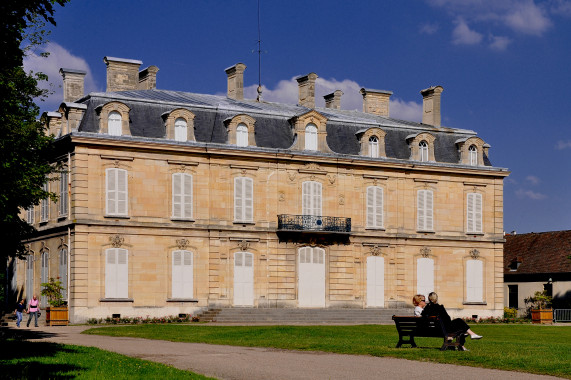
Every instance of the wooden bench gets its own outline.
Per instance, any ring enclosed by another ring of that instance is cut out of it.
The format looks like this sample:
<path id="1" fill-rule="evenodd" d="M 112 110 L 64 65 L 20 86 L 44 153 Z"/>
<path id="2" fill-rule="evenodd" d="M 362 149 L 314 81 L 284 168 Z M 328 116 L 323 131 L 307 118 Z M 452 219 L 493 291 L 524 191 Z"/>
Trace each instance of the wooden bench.
<path id="1" fill-rule="evenodd" d="M 439 318 L 435 317 L 427 317 L 429 318 L 410 316 L 397 316 L 393 315 L 392 319 L 394 320 L 399 336 L 399 340 L 396 346 L 398 348 L 405 344 L 411 344 L 412 348 L 417 346 L 413 338 L 418 337 L 437 337 L 445 339 L 440 350 L 442 351 L 450 349 L 455 350 L 464 350 L 465 336 L 464 331 L 450 332 L 446 331 L 444 324 Z"/>

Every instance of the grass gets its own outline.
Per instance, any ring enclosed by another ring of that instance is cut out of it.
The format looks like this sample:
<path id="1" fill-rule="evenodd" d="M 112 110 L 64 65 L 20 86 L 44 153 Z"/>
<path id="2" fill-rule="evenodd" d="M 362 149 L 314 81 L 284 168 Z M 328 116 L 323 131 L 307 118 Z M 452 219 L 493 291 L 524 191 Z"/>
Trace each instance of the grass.
<path id="1" fill-rule="evenodd" d="M 361 355 L 385 356 L 415 360 L 454 364 L 551 375 L 571 378 L 571 327 L 560 326 L 506 325 L 478 325 L 473 327 L 477 333 L 485 336 L 483 340 L 473 341 L 467 340 L 466 346 L 470 352 L 440 351 L 442 340 L 438 338 L 419 338 L 415 339 L 420 349 L 395 348 L 398 337 L 395 327 L 391 325 L 337 326 L 223 326 L 201 325 L 139 325 L 133 326 L 102 327 L 85 331 L 86 334 L 135 337 L 182 342 L 191 342 L 253 347 L 270 347 L 294 350 L 308 350 Z"/>
<path id="2" fill-rule="evenodd" d="M 13 379 L 46 379 L 50 378 L 67 379 L 75 378 L 82 379 L 124 379 L 143 378 L 156 379 L 160 378 L 177 379 L 211 379 L 206 377 L 165 365 L 129 357 L 95 348 L 51 343 L 13 340 L 2 340 L 0 344 L 0 378 Z"/>

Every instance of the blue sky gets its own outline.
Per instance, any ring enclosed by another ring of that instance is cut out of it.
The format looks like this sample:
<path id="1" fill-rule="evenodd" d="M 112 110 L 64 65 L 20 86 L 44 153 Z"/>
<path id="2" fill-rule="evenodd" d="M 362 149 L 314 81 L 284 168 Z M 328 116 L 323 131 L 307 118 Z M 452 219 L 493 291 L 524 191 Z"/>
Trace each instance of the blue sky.
<path id="1" fill-rule="evenodd" d="M 491 146 L 490 158 L 495 166 L 509 168 L 512 173 L 504 182 L 504 230 L 521 233 L 571 229 L 571 0 L 499 0 L 333 1 L 261 0 L 262 64 L 263 96 L 265 100 L 297 103 L 297 85 L 292 78 L 312 72 L 318 73 L 317 92 L 319 102 L 324 94 L 340 88 L 344 93 L 341 104 L 344 109 L 361 109 L 363 101 L 357 90 L 362 87 L 394 91 L 390 107 L 391 117 L 420 122 L 422 106 L 420 90 L 433 85 L 442 85 L 442 125 L 454 128 L 472 129 Z M 238 62 L 246 63 L 245 96 L 254 98 L 258 79 L 257 34 L 257 0 L 231 1 L 88 1 L 72 0 L 70 4 L 56 11 L 57 28 L 52 28 L 51 43 L 45 48 L 52 53 L 49 59 L 28 57 L 25 68 L 47 72 L 55 92 L 42 106 L 42 111 L 56 110 L 62 98 L 61 79 L 57 71 L 60 67 L 87 69 L 86 91 L 105 91 L 105 56 L 143 60 L 142 68 L 152 65 L 158 66 L 157 88 L 214 94 L 226 94 L 226 78 L 224 69 Z"/>

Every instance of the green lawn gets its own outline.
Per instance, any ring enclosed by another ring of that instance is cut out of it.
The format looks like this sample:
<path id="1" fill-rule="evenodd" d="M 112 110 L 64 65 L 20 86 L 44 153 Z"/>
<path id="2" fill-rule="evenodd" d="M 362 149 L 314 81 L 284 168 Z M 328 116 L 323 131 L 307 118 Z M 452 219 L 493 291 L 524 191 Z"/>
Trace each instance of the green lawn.
<path id="1" fill-rule="evenodd" d="M 416 338 L 417 344 L 422 348 L 394 348 L 399 338 L 393 325 L 334 326 L 223 326 L 201 325 L 137 325 L 94 328 L 83 332 L 89 334 L 136 337 L 183 342 L 194 342 L 241 346 L 271 347 L 296 350 L 310 350 L 361 355 L 386 356 L 416 360 L 500 369 L 552 375 L 571 378 L 571 326 L 497 325 L 475 325 L 473 330 L 485 337 L 481 340 L 475 341 L 467 340 L 466 346 L 470 352 L 439 351 L 442 341 L 438 338 Z"/>
<path id="2" fill-rule="evenodd" d="M 128 357 L 95 348 L 51 343 L 10 340 L 2 340 L 0 344 L 0 378 L 9 379 L 51 379 L 55 378 L 66 379 L 76 378 L 81 379 L 131 379 L 135 378 L 156 379 L 162 378 L 175 379 L 209 379 L 209 378 L 161 364 Z"/>

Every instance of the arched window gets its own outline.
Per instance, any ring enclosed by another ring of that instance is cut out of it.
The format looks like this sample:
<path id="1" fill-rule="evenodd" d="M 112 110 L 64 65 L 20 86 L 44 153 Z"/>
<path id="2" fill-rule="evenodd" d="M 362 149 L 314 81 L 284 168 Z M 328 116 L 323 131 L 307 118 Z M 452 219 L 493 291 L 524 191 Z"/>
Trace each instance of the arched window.
<path id="1" fill-rule="evenodd" d="M 375 136 L 371 136 L 369 139 L 369 149 L 370 157 L 375 158 L 377 158 L 379 155 L 379 149 L 378 138 Z"/>
<path id="2" fill-rule="evenodd" d="M 248 145 L 248 129 L 246 125 L 242 123 L 237 126 L 236 133 L 236 145 L 240 147 L 247 147 Z"/>
<path id="3" fill-rule="evenodd" d="M 422 140 L 419 144 L 419 157 L 421 162 L 427 162 L 428 160 L 428 145 L 426 141 Z"/>
<path id="4" fill-rule="evenodd" d="M 477 149 L 475 145 L 471 145 L 469 148 L 469 164 L 472 166 L 477 166 L 478 162 Z"/>
<path id="5" fill-rule="evenodd" d="M 113 111 L 109 113 L 108 118 L 108 134 L 110 135 L 117 136 L 121 136 L 122 134 L 122 120 L 121 115 L 118 111 Z"/>
<path id="6" fill-rule="evenodd" d="M 308 124 L 305 129 L 305 150 L 316 151 L 318 147 L 317 136 L 317 129 L 316 125 L 312 124 Z"/>
<path id="7" fill-rule="evenodd" d="M 175 121 L 175 141 L 187 141 L 187 123 L 185 119 L 183 118 L 177 118 Z"/>

